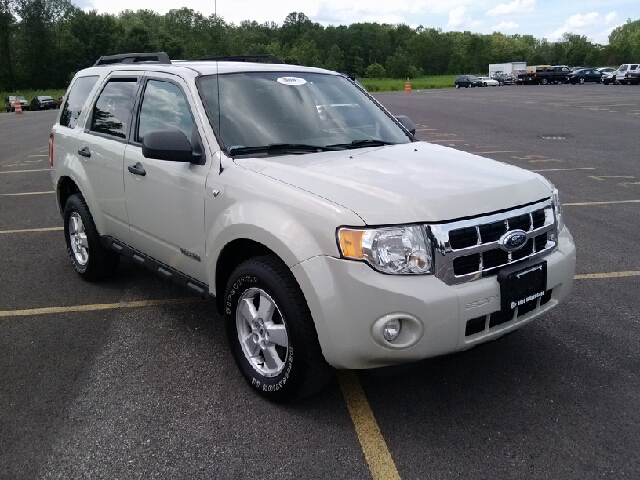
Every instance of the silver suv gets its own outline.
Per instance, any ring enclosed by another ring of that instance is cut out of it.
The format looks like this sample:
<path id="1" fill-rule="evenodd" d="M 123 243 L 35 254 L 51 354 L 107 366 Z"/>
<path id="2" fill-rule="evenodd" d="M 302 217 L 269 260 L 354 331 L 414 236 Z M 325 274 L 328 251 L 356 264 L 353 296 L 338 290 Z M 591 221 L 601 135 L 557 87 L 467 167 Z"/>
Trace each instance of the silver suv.
<path id="1" fill-rule="evenodd" d="M 229 343 L 238 366 L 251 388 L 273 401 L 286 401 L 314 393 L 327 384 L 335 368 L 361 369 L 406 362 L 466 349 L 523 326 L 562 301 L 572 289 L 576 250 L 563 218 L 557 190 L 539 174 L 438 145 L 415 141 L 409 119 L 393 116 L 352 79 L 335 72 L 286 64 L 237 61 L 171 61 L 165 53 L 106 57 L 74 76 L 49 139 L 52 175 L 69 255 L 77 273 L 87 280 L 101 280 L 115 273 L 121 255 L 204 298 L 214 298 L 218 311 L 225 316 Z"/>

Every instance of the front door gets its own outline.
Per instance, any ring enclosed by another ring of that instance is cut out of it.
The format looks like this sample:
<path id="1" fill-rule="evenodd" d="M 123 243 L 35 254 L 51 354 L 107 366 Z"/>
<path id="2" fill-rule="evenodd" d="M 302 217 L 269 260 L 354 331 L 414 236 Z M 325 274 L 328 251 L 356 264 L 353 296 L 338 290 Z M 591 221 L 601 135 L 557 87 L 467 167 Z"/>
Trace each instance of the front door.
<path id="1" fill-rule="evenodd" d="M 145 158 L 142 153 L 141 143 L 146 132 L 157 130 L 180 130 L 191 140 L 193 134 L 203 136 L 192 114 L 196 107 L 190 102 L 190 96 L 185 94 L 187 87 L 180 78 L 172 75 L 155 74 L 152 78 L 146 79 L 136 127 L 130 144 L 126 147 L 124 164 L 126 205 L 132 237 L 132 246 L 168 265 L 206 284 L 204 224 L 204 202 L 206 179 L 211 161 L 208 157 L 206 163 L 201 165 Z"/>

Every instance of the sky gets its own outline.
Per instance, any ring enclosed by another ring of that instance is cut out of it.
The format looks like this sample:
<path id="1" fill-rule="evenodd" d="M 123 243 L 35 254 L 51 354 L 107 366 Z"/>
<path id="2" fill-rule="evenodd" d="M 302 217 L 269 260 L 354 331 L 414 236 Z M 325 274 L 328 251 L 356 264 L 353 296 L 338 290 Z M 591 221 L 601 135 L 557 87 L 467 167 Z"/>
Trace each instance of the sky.
<path id="1" fill-rule="evenodd" d="M 244 20 L 282 24 L 286 16 L 292 12 L 302 12 L 313 21 L 325 25 L 348 25 L 352 23 L 371 22 L 408 25 L 412 27 L 439 28 L 445 31 L 468 31 L 487 34 L 497 31 L 506 34 L 532 35 L 537 38 L 556 41 L 566 32 L 584 35 L 592 42 L 608 44 L 608 36 L 613 29 L 628 20 L 640 20 L 640 0 L 415 0 L 406 0 L 398 2 L 387 0 L 212 0 L 71 0 L 78 7 L 88 10 L 94 9 L 101 13 L 118 13 L 123 10 L 149 9 L 163 14 L 172 9 L 187 7 L 208 16 L 217 8 L 217 14 L 228 23 L 238 24 Z"/>

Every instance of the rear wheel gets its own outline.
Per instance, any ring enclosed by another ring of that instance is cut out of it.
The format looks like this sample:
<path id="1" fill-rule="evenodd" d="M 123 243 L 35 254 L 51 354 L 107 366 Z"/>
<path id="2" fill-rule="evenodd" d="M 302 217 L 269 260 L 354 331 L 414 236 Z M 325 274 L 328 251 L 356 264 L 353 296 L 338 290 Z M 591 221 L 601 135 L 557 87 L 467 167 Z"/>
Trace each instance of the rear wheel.
<path id="1" fill-rule="evenodd" d="M 91 215 L 84 199 L 81 194 L 76 194 L 69 197 L 66 203 L 64 213 L 64 233 L 67 246 L 67 250 L 76 271 L 83 279 L 90 281 L 98 281 L 109 277 L 116 271 L 120 256 L 115 252 L 105 249 L 100 242 L 100 238 Z"/>
<path id="2" fill-rule="evenodd" d="M 548 83 L 548 79 L 546 78 L 542 78 L 541 80 L 541 84 L 543 85 L 547 85 Z"/>
<path id="3" fill-rule="evenodd" d="M 225 296 L 225 307 L 227 334 L 234 359 L 245 379 L 252 389 L 267 399 L 277 402 L 286 402 L 308 396 L 324 388 L 333 376 L 333 370 L 326 362 L 322 354 L 314 324 L 304 296 L 290 270 L 275 256 L 260 256 L 242 263 L 232 274 L 227 284 Z"/>

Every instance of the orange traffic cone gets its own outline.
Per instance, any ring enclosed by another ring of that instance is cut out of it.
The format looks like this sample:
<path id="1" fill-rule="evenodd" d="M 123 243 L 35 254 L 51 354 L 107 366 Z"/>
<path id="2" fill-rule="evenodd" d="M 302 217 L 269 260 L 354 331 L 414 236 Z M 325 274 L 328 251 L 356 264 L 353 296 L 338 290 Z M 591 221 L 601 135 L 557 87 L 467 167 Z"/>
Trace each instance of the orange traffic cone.
<path id="1" fill-rule="evenodd" d="M 409 78 L 407 78 L 407 82 L 405 84 L 405 93 L 410 93 L 411 91 L 411 83 L 409 82 Z"/>
<path id="2" fill-rule="evenodd" d="M 18 99 L 14 103 L 14 110 L 16 114 L 21 114 L 23 113 L 21 103 Z"/>

